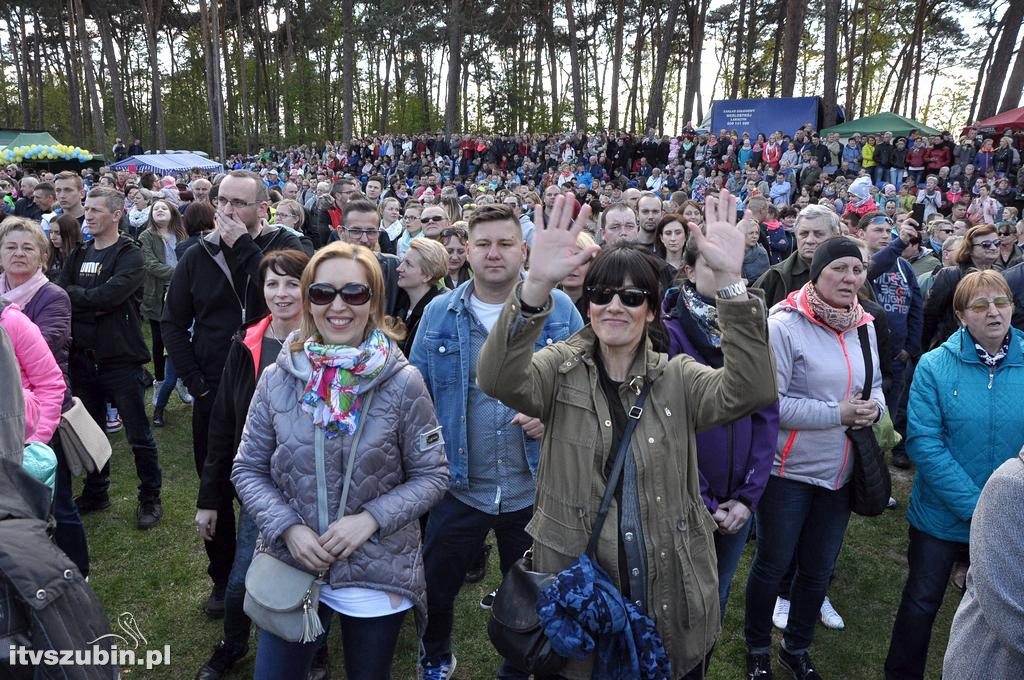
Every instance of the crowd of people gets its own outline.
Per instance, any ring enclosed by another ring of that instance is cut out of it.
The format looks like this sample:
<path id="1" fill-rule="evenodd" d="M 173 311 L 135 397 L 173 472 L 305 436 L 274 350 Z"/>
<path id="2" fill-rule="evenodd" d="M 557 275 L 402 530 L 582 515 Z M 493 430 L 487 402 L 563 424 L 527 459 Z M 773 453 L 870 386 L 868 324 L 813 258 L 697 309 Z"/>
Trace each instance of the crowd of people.
<path id="1" fill-rule="evenodd" d="M 456 670 L 461 630 L 454 612 L 461 586 L 485 578 L 493 533 L 502 575 L 523 567 L 556 575 L 536 606 L 546 637 L 566 662 L 543 678 L 704 678 L 712 661 L 737 567 L 749 542 L 754 550 L 743 599 L 747 678 L 772 678 L 772 625 L 784 631 L 777 662 L 798 680 L 821 678 L 810 652 L 817 624 L 841 630 L 846 623 L 828 596 L 854 500 L 855 438 L 886 436 L 893 466 L 915 470 L 909 506 L 908 571 L 883 671 L 888 680 L 924 678 L 932 630 L 948 583 L 970 565 L 944 664 L 950 677 L 1015 677 L 1024 672 L 1024 647 L 1019 642 L 1022 572 L 1006 562 L 1012 528 L 1002 508 L 1018 499 L 1024 419 L 1015 405 L 1024 381 L 1024 222 L 1019 220 L 1020 140 L 918 135 L 820 136 L 808 126 L 792 134 L 585 134 L 497 136 L 392 135 L 234 156 L 220 173 L 45 172 L 14 166 L 0 170 L 6 216 L 0 225 L 0 370 L 23 388 L 17 402 L 18 427 L 4 427 L 3 456 L 19 462 L 24 445 L 46 444 L 58 459 L 52 505 L 53 541 L 88 602 L 89 553 L 82 517 L 111 507 L 110 462 L 87 474 L 79 490 L 62 450 L 63 414 L 79 405 L 108 433 L 124 428 L 139 482 L 136 528 L 147 531 L 162 521 L 160 454 L 152 429 L 166 426 L 171 395 L 191 405 L 191 437 L 198 484 L 194 527 L 205 548 L 211 586 L 204 612 L 223 621 L 223 633 L 197 679 L 229 678 L 258 627 L 256 678 L 325 677 L 330 651 L 323 642 L 335 618 L 341 627 L 347 678 L 388 678 L 406 614 L 415 619 L 423 680 L 448 680 Z M 268 587 L 301 582 L 289 623 L 264 600 Z M 505 657 L 496 677 L 527 678 L 532 669 Z M 32 636 L 0 621 L 0 639 Z M 0 520 L 26 515 L 27 500 L 8 513 L 0 500 Z M 0 545 L 0 592 L 11 577 Z M 37 483 L 17 477 L 27 499 Z"/>

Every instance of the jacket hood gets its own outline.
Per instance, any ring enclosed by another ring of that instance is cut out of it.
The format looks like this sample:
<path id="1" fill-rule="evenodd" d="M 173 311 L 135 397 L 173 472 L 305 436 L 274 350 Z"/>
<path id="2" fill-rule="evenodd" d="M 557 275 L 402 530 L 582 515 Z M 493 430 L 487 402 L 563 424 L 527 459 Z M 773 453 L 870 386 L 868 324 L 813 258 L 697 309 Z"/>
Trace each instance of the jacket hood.
<path id="1" fill-rule="evenodd" d="M 0 521 L 11 519 L 29 519 L 46 520 L 49 514 L 50 504 L 50 493 L 49 488 L 29 475 L 20 465 L 5 459 L 0 461 Z"/>
<path id="2" fill-rule="evenodd" d="M 778 314 L 795 313 L 802 316 L 812 323 L 825 327 L 834 332 L 834 330 L 824 325 L 821 321 L 816 318 L 808 305 L 804 288 L 802 288 L 792 292 L 784 299 L 772 307 L 769 311 L 769 317 Z M 864 311 L 862 318 L 855 328 L 874 321 L 874 317 L 866 311 Z M 804 286 L 812 285 L 809 283 Z"/>
<path id="3" fill-rule="evenodd" d="M 308 382 L 312 371 L 312 366 L 304 351 L 290 351 L 291 343 L 298 339 L 300 331 L 292 332 L 284 341 L 282 350 L 276 359 L 276 365 L 286 372 L 304 383 Z M 408 361 L 395 341 L 389 338 L 389 355 L 383 370 L 371 380 L 363 385 L 361 389 L 370 388 L 388 379 L 407 365 Z"/>

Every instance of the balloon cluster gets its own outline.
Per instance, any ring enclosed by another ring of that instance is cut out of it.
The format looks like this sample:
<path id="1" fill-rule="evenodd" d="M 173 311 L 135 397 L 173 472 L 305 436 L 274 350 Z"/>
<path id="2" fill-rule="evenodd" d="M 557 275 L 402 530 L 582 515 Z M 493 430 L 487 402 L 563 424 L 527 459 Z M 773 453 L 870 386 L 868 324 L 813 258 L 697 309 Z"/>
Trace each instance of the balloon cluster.
<path id="1" fill-rule="evenodd" d="M 61 144 L 51 145 L 35 144 L 15 147 L 7 147 L 0 150 L 0 160 L 4 163 L 19 163 L 28 161 L 76 160 L 82 162 L 90 161 L 94 157 L 90 152 L 79 147 Z"/>

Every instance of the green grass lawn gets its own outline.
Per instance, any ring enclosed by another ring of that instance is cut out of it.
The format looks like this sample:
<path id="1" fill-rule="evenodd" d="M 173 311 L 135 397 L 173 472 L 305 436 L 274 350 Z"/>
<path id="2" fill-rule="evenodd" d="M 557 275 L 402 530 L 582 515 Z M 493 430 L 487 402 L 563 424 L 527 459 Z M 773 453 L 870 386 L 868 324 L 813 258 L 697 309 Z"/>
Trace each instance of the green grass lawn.
<path id="1" fill-rule="evenodd" d="M 156 670 L 124 669 L 126 678 L 191 679 L 222 634 L 221 622 L 207 619 L 201 608 L 209 592 L 205 553 L 192 526 L 197 483 L 192 457 L 189 409 L 172 396 L 165 427 L 156 431 L 164 477 L 162 497 L 165 513 L 159 526 L 145 533 L 133 528 L 137 480 L 123 434 L 113 435 L 112 509 L 85 518 L 92 561 L 92 585 L 111 619 L 125 611 L 133 613 L 151 649 L 171 647 L 171 665 Z M 902 474 L 895 485 L 900 508 L 875 519 L 852 518 L 830 595 L 846 622 L 846 631 L 832 632 L 819 625 L 813 655 L 825 679 L 880 679 L 891 628 L 906 575 L 907 526 L 903 513 L 910 489 L 909 478 Z M 499 662 L 486 637 L 486 612 L 479 607 L 479 599 L 497 584 L 495 550 L 486 583 L 464 587 L 458 602 L 455 637 L 459 680 L 493 678 Z M 743 595 L 752 549 L 749 545 L 735 579 L 724 627 L 708 676 L 716 680 L 736 680 L 744 676 Z M 933 633 L 927 678 L 940 678 L 942 657 L 959 594 L 950 588 Z M 417 640 L 410 616 L 400 638 L 394 677 L 403 680 L 416 677 Z M 344 678 L 337 629 L 332 631 L 333 677 Z M 255 639 L 249 653 L 231 677 L 243 678 L 252 676 Z M 776 667 L 777 677 L 788 677 L 780 667 Z"/>

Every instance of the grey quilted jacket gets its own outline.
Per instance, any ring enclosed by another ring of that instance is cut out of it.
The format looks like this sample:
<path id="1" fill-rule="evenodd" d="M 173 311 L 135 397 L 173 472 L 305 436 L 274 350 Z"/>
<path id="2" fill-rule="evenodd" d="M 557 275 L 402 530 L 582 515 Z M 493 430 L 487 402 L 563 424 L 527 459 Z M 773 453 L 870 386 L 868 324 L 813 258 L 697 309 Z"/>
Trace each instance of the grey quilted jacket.
<path id="1" fill-rule="evenodd" d="M 348 558 L 334 562 L 327 579 L 332 587 L 352 586 L 375 589 L 409 598 L 415 605 L 420 623 L 426 620 L 425 581 L 420 546 L 420 527 L 417 519 L 441 499 L 449 483 L 449 470 L 432 400 L 419 373 L 392 342 L 391 354 L 383 372 L 370 383 L 375 391 L 369 412 L 360 416 L 366 418 L 356 454 L 345 515 L 368 511 L 380 525 L 380 530 Z M 312 368 L 304 353 L 283 351 L 261 376 L 250 407 L 231 475 L 240 500 L 254 517 L 261 534 L 257 548 L 298 568 L 304 568 L 292 558 L 282 537 L 285 530 L 299 522 L 318 529 L 313 417 L 302 410 L 299 403 Z M 328 511 L 331 522 L 337 517 L 350 439 L 348 435 L 326 441 L 325 452 Z"/>

